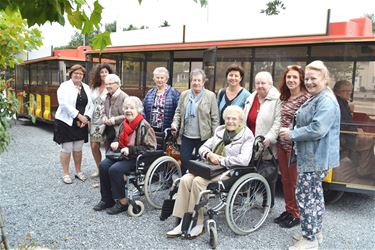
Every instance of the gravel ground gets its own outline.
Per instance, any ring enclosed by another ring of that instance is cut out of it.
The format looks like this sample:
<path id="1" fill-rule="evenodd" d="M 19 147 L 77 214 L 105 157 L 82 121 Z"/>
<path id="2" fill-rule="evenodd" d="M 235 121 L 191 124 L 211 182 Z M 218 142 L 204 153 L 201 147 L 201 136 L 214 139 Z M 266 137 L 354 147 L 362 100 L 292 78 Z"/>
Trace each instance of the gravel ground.
<path id="1" fill-rule="evenodd" d="M 0 155 L 0 205 L 3 210 L 6 222 L 9 242 L 13 248 L 25 244 L 25 238 L 31 238 L 31 244 L 59 249 L 118 249 L 122 248 L 145 249 L 209 249 L 207 234 L 193 240 L 167 239 L 165 233 L 173 227 L 173 219 L 162 222 L 158 219 L 159 211 L 152 209 L 146 204 L 146 212 L 139 218 L 131 218 L 125 213 L 113 216 L 108 215 L 104 212 L 95 212 L 92 208 L 100 199 L 99 188 L 92 187 L 99 179 L 90 179 L 83 183 L 76 180 L 72 185 L 64 185 L 61 180 L 62 172 L 58 158 L 59 146 L 52 141 L 52 125 L 34 125 L 18 123 L 10 129 L 12 140 L 7 152 Z M 375 249 L 375 197 L 357 194 L 346 193 L 340 201 L 335 204 L 327 206 L 323 229 L 325 239 L 320 249 Z M 300 228 L 282 229 L 271 221 L 283 211 L 283 201 L 280 192 L 276 198 L 276 204 L 263 226 L 257 231 L 247 236 L 237 236 L 227 227 L 223 213 L 217 217 L 219 240 L 218 249 L 285 249 L 293 243 L 292 236 Z M 84 144 L 83 171 L 89 176 L 94 170 L 94 164 L 88 144 Z M 73 175 L 73 166 L 71 162 L 71 172 Z"/>

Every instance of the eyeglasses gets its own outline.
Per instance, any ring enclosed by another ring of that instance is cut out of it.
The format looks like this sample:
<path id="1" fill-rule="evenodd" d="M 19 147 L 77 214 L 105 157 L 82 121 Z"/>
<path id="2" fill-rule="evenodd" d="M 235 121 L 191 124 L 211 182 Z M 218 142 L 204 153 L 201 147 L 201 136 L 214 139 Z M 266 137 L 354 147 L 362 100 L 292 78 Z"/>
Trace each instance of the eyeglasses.
<path id="1" fill-rule="evenodd" d="M 289 65 L 288 64 L 287 69 L 297 68 L 298 69 L 302 69 L 302 67 L 298 65 Z"/>

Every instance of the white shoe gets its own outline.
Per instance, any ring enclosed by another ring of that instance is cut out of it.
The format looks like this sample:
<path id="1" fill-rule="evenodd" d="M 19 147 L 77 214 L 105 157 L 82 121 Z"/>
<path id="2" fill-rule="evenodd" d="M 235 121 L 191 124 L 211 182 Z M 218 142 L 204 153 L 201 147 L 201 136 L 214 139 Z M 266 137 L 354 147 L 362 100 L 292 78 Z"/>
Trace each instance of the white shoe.
<path id="1" fill-rule="evenodd" d="M 203 224 L 199 224 L 197 225 L 193 228 L 191 229 L 190 233 L 190 237 L 196 237 L 202 234 L 203 232 Z"/>
<path id="2" fill-rule="evenodd" d="M 287 249 L 292 250 L 318 250 L 318 242 L 316 238 L 313 242 L 304 238 L 302 238 L 302 239 L 298 241 L 292 246 Z"/>
<path id="3" fill-rule="evenodd" d="M 172 230 L 168 232 L 167 233 L 167 237 L 176 237 L 181 236 L 182 232 L 181 229 L 182 223 L 181 223 Z"/>
<path id="4" fill-rule="evenodd" d="M 320 232 L 315 235 L 317 240 L 319 244 L 322 244 L 323 240 L 323 236 L 322 232 Z M 298 233 L 294 235 L 293 234 L 293 239 L 297 241 L 299 241 L 303 239 L 303 238 L 302 234 Z"/>
<path id="5" fill-rule="evenodd" d="M 99 171 L 98 170 L 96 171 L 92 174 L 91 175 L 92 178 L 98 177 L 99 175 Z"/>

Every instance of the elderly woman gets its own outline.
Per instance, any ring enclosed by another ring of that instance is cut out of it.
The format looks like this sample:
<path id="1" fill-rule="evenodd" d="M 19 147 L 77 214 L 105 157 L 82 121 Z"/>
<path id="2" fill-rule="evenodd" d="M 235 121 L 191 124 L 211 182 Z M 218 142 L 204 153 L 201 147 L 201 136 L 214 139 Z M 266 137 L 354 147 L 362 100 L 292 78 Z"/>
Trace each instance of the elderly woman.
<path id="1" fill-rule="evenodd" d="M 155 86 L 148 91 L 144 99 L 145 119 L 148 121 L 155 131 L 160 132 L 167 128 L 170 128 L 180 95 L 180 93 L 174 88 L 167 84 L 169 78 L 169 74 L 168 70 L 164 67 L 156 67 L 153 72 L 153 79 Z"/>
<path id="2" fill-rule="evenodd" d="M 120 133 L 114 142 L 112 142 L 110 146 L 113 151 L 119 150 L 127 159 L 117 161 L 109 159 L 104 159 L 99 165 L 101 201 L 92 208 L 96 211 L 100 211 L 109 208 L 106 213 L 113 215 L 127 210 L 128 202 L 125 196 L 124 190 L 125 185 L 124 174 L 127 174 L 134 170 L 136 165 L 136 157 L 147 150 L 156 150 L 156 139 L 154 131 L 146 120 L 142 117 L 143 105 L 139 98 L 134 96 L 131 96 L 125 99 L 123 107 L 124 108 L 125 118 L 119 129 Z"/>
<path id="3" fill-rule="evenodd" d="M 280 112 L 281 108 L 280 95 L 279 91 L 273 86 L 273 80 L 271 74 L 268 72 L 263 71 L 258 73 L 255 77 L 255 91 L 247 98 L 245 105 L 245 113 L 247 125 L 254 134 L 255 137 L 261 135 L 265 137 L 263 144 L 264 148 L 270 147 L 270 145 L 275 156 L 276 148 L 276 144 L 280 127 Z M 278 175 L 277 168 L 272 161 L 272 157 L 266 150 L 263 156 L 262 163 L 257 171 L 266 178 L 270 186 L 272 198 L 271 199 L 271 206 L 273 208 L 276 183 Z"/>
<path id="4" fill-rule="evenodd" d="M 123 106 L 124 100 L 129 96 L 125 92 L 121 90 L 120 85 L 121 87 L 121 81 L 119 77 L 115 74 L 108 74 L 105 79 L 105 85 L 108 92 L 105 102 L 105 110 L 104 108 L 105 113 L 103 118 L 103 122 L 106 126 L 104 133 L 106 137 L 106 144 L 109 145 L 119 134 L 119 127 L 121 123 L 122 123 L 124 119 Z"/>
<path id="5" fill-rule="evenodd" d="M 103 123 L 103 119 L 105 112 L 104 104 L 108 92 L 105 85 L 105 79 L 107 75 L 113 73 L 111 68 L 108 64 L 104 63 L 98 65 L 95 70 L 91 83 L 92 96 L 91 97 L 92 101 L 94 104 L 94 110 L 93 115 L 90 126 L 90 141 L 91 151 L 95 161 L 97 169 L 91 176 L 96 178 L 99 174 L 98 168 L 102 158 L 102 155 L 100 149 L 100 144 L 104 142 L 104 138 L 103 133 L 105 128 L 105 124 Z M 107 144 L 105 148 L 108 148 Z"/>
<path id="6" fill-rule="evenodd" d="M 241 86 L 242 81 L 244 77 L 244 71 L 242 67 L 236 64 L 232 64 L 226 69 L 227 86 L 225 89 L 221 89 L 218 94 L 218 102 L 220 114 L 220 125 L 224 124 L 223 112 L 227 106 L 234 105 L 241 106 L 239 107 L 244 108 L 245 102 L 249 96 L 250 92 Z"/>
<path id="7" fill-rule="evenodd" d="M 241 107 L 235 106 L 230 106 L 225 109 L 224 114 L 225 125 L 222 125 L 217 128 L 213 137 L 207 140 L 199 149 L 199 153 L 202 158 L 207 160 L 216 165 L 220 165 L 229 168 L 233 166 L 247 166 L 251 160 L 252 154 L 252 149 L 254 141 L 254 135 L 244 123 L 244 113 Z M 183 219 L 184 213 L 192 213 L 198 198 L 200 192 L 206 189 L 209 183 L 214 182 L 219 180 L 220 176 L 207 180 L 201 177 L 188 173 L 181 178 L 173 212 L 173 216 Z M 203 210 L 199 209 L 197 224 L 191 231 L 191 237 L 201 235 L 203 228 Z M 167 237 L 176 237 L 182 234 L 181 230 L 182 222 L 179 225 L 167 233 Z"/>
<path id="8" fill-rule="evenodd" d="M 291 141 L 279 138 L 277 152 L 283 190 L 285 205 L 285 211 L 274 220 L 280 227 L 289 228 L 296 226 L 300 223 L 299 212 L 296 201 L 295 194 L 295 190 L 297 175 L 297 169 L 296 164 L 289 164 L 292 145 Z M 287 128 L 291 126 L 294 118 L 295 113 L 299 108 L 310 96 L 304 84 L 304 72 L 303 68 L 297 65 L 289 65 L 284 73 L 280 87 L 281 113 L 281 127 L 285 127 Z"/>
<path id="9" fill-rule="evenodd" d="M 190 75 L 191 83 L 191 89 L 182 92 L 173 120 L 171 127 L 174 131 L 179 131 L 179 136 L 177 141 L 181 146 L 180 155 L 181 153 L 181 164 L 182 173 L 185 173 L 188 168 L 188 164 L 192 157 L 193 152 L 197 153 L 200 146 L 208 139 L 213 136 L 215 130 L 218 125 L 219 119 L 217 103 L 216 97 L 214 93 L 204 88 L 204 85 L 206 80 L 206 76 L 203 70 L 199 69 L 192 70 Z"/>
<path id="10" fill-rule="evenodd" d="M 341 158 L 348 157 L 352 162 L 353 171 L 355 171 L 358 176 L 362 178 L 371 178 L 375 179 L 375 168 L 374 164 L 375 160 L 374 148 L 375 138 L 364 134 L 364 130 L 356 126 L 352 114 L 354 107 L 353 103 L 350 102 L 353 90 L 353 86 L 352 83 L 346 80 L 340 80 L 335 83 L 333 90 L 340 108 L 341 118 L 340 130 L 341 130 L 340 139 Z"/>
<path id="11" fill-rule="evenodd" d="M 86 71 L 84 67 L 80 65 L 73 65 L 70 69 L 69 74 L 70 80 L 62 83 L 61 84 L 57 91 L 57 96 L 59 105 L 55 115 L 54 141 L 63 146 L 60 152 L 60 162 L 63 168 L 63 182 L 66 184 L 71 184 L 72 180 L 69 174 L 70 155 L 73 154 L 73 158 L 76 172 L 75 177 L 84 182 L 86 179 L 85 175 L 81 172 L 82 152 L 82 148 L 84 143 L 88 142 L 88 124 L 92 116 L 94 106 L 91 100 L 91 91 L 89 86 L 82 82 Z"/>
<path id="12" fill-rule="evenodd" d="M 300 212 L 302 235 L 295 235 L 294 238 L 298 240 L 293 246 L 289 247 L 290 250 L 301 249 L 318 249 L 318 243 L 322 241 L 322 223 L 324 211 L 325 211 L 322 181 L 330 168 L 339 166 L 339 143 L 340 121 L 340 111 L 339 106 L 335 97 L 327 86 L 329 79 L 329 73 L 323 62 L 319 61 L 314 61 L 305 67 L 305 86 L 312 97 L 300 107 L 296 114 L 296 122 L 293 129 L 283 127 L 280 131 L 280 137 L 284 139 L 291 140 L 296 143 L 296 152 L 298 173 L 296 191 L 296 197 Z"/>

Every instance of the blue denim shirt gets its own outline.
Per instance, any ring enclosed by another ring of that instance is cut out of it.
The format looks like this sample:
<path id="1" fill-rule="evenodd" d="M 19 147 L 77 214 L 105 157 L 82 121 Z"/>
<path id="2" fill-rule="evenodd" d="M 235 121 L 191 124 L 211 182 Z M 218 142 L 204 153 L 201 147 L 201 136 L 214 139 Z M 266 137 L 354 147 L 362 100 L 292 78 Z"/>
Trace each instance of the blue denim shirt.
<path id="1" fill-rule="evenodd" d="M 339 144 L 340 122 L 340 111 L 339 106 L 335 97 L 328 89 L 324 89 L 320 93 L 304 103 L 296 113 L 296 124 L 293 130 L 290 131 L 290 139 L 296 143 L 298 173 L 299 172 L 311 172 L 327 170 L 331 168 L 339 166 Z"/>

